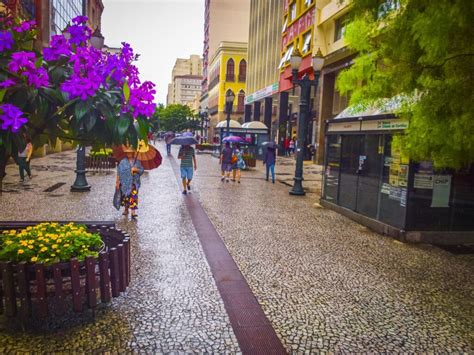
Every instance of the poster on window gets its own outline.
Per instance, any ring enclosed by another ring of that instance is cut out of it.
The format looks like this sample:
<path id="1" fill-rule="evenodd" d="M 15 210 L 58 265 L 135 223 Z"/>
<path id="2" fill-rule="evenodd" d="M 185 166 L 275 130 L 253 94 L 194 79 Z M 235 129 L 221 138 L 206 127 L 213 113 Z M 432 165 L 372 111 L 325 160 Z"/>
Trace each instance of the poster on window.
<path id="1" fill-rule="evenodd" d="M 432 198 L 431 207 L 436 208 L 445 208 L 449 207 L 450 192 L 451 186 L 451 175 L 433 175 L 433 191 Z"/>
<path id="2" fill-rule="evenodd" d="M 400 187 L 407 187 L 408 185 L 408 165 L 400 165 L 399 168 L 398 179 L 398 183 Z"/>
<path id="3" fill-rule="evenodd" d="M 433 175 L 431 174 L 423 174 L 415 173 L 414 176 L 414 188 L 419 189 L 433 189 Z"/>

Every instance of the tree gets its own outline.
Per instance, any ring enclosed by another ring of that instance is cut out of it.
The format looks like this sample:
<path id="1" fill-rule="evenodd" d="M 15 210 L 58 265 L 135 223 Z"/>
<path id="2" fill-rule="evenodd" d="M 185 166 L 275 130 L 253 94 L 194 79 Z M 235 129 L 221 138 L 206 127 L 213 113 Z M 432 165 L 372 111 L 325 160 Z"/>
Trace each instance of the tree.
<path id="1" fill-rule="evenodd" d="M 353 65 L 339 76 L 337 85 L 342 94 L 351 94 L 350 105 L 364 107 L 381 103 L 383 99 L 399 96 L 403 103 L 396 113 L 403 119 L 409 120 L 409 127 L 401 143 L 413 160 L 432 160 L 436 167 L 449 167 L 457 169 L 474 163 L 474 82 L 473 78 L 474 56 L 474 27 L 471 22 L 474 15 L 474 3 L 470 0 L 353 0 L 352 21 L 347 27 L 345 36 L 349 47 L 358 52 Z"/>
<path id="2" fill-rule="evenodd" d="M 140 82 L 137 68 L 132 64 L 137 58 L 129 44 L 124 43 L 120 53 L 116 54 L 105 53 L 92 47 L 89 42 L 93 31 L 86 25 L 87 17 L 79 16 L 73 19 L 73 24 L 68 27 L 69 36 L 57 35 L 52 37 L 50 46 L 44 48 L 42 53 L 33 50 L 32 44 L 37 32 L 33 21 L 22 22 L 12 17 L 1 14 L 0 20 L 0 187 L 8 155 L 15 155 L 24 143 L 25 135 L 30 137 L 35 145 L 41 145 L 48 142 L 54 144 L 58 139 L 96 146 L 114 145 L 128 142 L 136 146 L 139 139 L 146 139 L 149 128 L 147 118 L 155 112 L 154 95 L 154 84 L 150 82 Z"/>
<path id="3" fill-rule="evenodd" d="M 161 130 L 166 131 L 181 132 L 190 129 L 198 129 L 198 126 L 194 120 L 196 116 L 187 105 L 177 104 L 171 104 L 166 107 L 160 106 L 157 110 L 157 115 L 160 121 Z"/>

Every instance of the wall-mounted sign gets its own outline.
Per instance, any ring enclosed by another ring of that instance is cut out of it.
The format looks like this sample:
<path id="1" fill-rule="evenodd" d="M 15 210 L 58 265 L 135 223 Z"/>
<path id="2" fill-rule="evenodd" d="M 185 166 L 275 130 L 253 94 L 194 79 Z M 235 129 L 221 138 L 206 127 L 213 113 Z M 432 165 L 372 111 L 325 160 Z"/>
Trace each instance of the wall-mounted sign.
<path id="1" fill-rule="evenodd" d="M 397 130 L 409 128 L 408 127 L 409 124 L 408 121 L 404 121 L 397 119 L 388 119 L 386 120 L 378 120 L 362 121 L 362 125 L 361 129 L 362 131 L 385 130 Z"/>
<path id="2" fill-rule="evenodd" d="M 329 123 L 328 132 L 332 132 L 351 131 L 360 131 L 360 121 L 356 121 L 352 122 L 331 122 Z"/>
<path id="3" fill-rule="evenodd" d="M 445 208 L 449 207 L 449 203 L 451 184 L 451 175 L 433 175 L 433 190 L 431 207 L 445 207 Z"/>
<path id="4" fill-rule="evenodd" d="M 275 83 L 273 84 L 268 86 L 253 93 L 246 96 L 245 99 L 245 104 L 249 104 L 260 100 L 264 98 L 272 95 L 278 92 L 279 88 L 279 83 Z"/>

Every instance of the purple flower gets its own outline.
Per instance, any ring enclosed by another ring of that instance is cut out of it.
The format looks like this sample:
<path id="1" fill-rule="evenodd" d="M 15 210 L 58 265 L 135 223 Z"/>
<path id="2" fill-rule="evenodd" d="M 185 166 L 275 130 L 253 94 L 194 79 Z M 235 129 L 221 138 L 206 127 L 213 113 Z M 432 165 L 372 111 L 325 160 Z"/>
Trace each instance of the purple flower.
<path id="1" fill-rule="evenodd" d="M 12 59 L 8 65 L 8 70 L 12 72 L 18 72 L 21 70 L 34 69 L 35 67 L 35 62 L 36 58 L 35 53 L 31 52 L 16 52 L 12 54 Z"/>
<path id="2" fill-rule="evenodd" d="M 78 16 L 72 19 L 72 21 L 73 23 L 78 25 L 85 24 L 87 23 L 88 19 L 88 17 L 86 16 Z"/>
<path id="3" fill-rule="evenodd" d="M 48 61 L 54 61 L 58 60 L 62 56 L 69 56 L 71 53 L 71 48 L 66 38 L 62 35 L 56 35 L 51 38 L 50 46 L 44 49 L 43 53 L 44 55 L 44 59 Z"/>
<path id="4" fill-rule="evenodd" d="M 130 98 L 128 103 L 133 109 L 133 117 L 135 118 L 141 115 L 147 117 L 152 116 L 156 109 L 156 105 L 153 101 L 156 90 L 154 90 L 155 84 L 149 81 L 145 81 L 142 85 L 138 86 L 132 86 L 130 93 Z"/>
<path id="5" fill-rule="evenodd" d="M 1 31 L 0 34 L 0 52 L 2 52 L 6 50 L 7 49 L 11 49 L 14 43 L 13 37 L 10 31 Z"/>
<path id="6" fill-rule="evenodd" d="M 26 77 L 29 85 L 34 86 L 37 88 L 44 86 L 48 86 L 49 85 L 49 81 L 48 74 L 45 68 L 41 67 L 33 71 L 26 71 L 21 74 Z"/>
<path id="7" fill-rule="evenodd" d="M 1 129 L 6 130 L 10 129 L 12 132 L 16 133 L 22 126 L 28 122 L 26 118 L 21 116 L 25 114 L 17 107 L 11 104 L 4 104 L 0 106 L 0 111 L 2 111 L 0 118 L 3 121 L 0 127 Z"/>
<path id="8" fill-rule="evenodd" d="M 68 31 L 71 37 L 69 40 L 70 43 L 79 46 L 85 43 L 91 38 L 92 32 L 90 28 L 84 25 L 73 25 L 68 28 Z"/>
<path id="9" fill-rule="evenodd" d="M 0 82 L 0 88 L 4 89 L 15 85 L 17 83 L 13 80 L 11 79 L 7 79 L 4 81 Z"/>
<path id="10" fill-rule="evenodd" d="M 70 79 L 64 82 L 61 86 L 61 90 L 69 94 L 69 98 L 72 99 L 78 97 L 85 101 L 90 97 L 95 96 L 96 92 L 99 88 L 102 80 L 101 77 L 92 74 L 87 77 L 80 77 L 74 76 Z"/>
<path id="11" fill-rule="evenodd" d="M 35 21 L 26 21 L 15 27 L 14 26 L 14 30 L 19 33 L 28 31 L 34 28 L 36 25 Z"/>

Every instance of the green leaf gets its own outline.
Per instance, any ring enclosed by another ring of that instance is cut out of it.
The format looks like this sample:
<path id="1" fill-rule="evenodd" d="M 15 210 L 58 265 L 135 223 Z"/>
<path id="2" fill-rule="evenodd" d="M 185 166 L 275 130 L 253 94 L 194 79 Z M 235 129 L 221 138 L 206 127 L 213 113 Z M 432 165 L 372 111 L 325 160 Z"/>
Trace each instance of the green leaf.
<path id="1" fill-rule="evenodd" d="M 35 64 L 35 68 L 37 68 L 37 69 L 41 67 L 43 63 L 43 57 L 39 57 L 36 61 Z"/>
<path id="2" fill-rule="evenodd" d="M 79 121 L 82 119 L 89 109 L 88 103 L 85 101 L 80 100 L 76 103 L 75 108 L 75 118 L 78 122 Z"/>
<path id="3" fill-rule="evenodd" d="M 6 89 L 2 89 L 1 91 L 0 89 L 0 102 L 3 102 L 4 97 L 6 92 Z"/>
<path id="4" fill-rule="evenodd" d="M 130 125 L 130 120 L 128 117 L 124 116 L 123 116 L 119 118 L 118 123 L 118 128 L 117 126 L 119 137 L 120 135 L 120 139 L 122 139 L 127 131 Z"/>
<path id="5" fill-rule="evenodd" d="M 124 97 L 126 102 L 128 102 L 130 95 L 130 88 L 128 82 L 125 81 L 124 85 L 123 86 L 123 91 Z"/>
<path id="6" fill-rule="evenodd" d="M 96 124 L 97 120 L 97 116 L 95 112 L 91 112 L 85 119 L 85 127 L 87 132 L 89 132 L 93 130 Z"/>
<path id="7" fill-rule="evenodd" d="M 149 126 L 142 117 L 138 117 L 134 123 L 135 129 L 138 135 L 139 139 L 147 140 L 147 135 L 149 130 Z"/>

